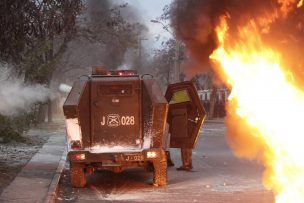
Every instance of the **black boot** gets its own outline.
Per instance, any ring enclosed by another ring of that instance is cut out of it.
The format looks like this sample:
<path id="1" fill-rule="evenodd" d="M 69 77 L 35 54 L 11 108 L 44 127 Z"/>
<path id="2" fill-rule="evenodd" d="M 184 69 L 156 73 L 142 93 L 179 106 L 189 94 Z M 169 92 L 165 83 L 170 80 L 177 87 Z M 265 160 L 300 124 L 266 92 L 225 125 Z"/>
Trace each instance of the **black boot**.
<path id="1" fill-rule="evenodd" d="M 177 168 L 178 171 L 182 170 L 185 171 L 191 171 L 192 169 L 192 167 L 188 166 L 179 166 L 181 167 Z"/>
<path id="2" fill-rule="evenodd" d="M 178 170 L 191 171 L 193 167 L 192 166 L 192 149 L 185 148 L 181 148 L 181 152 L 182 162 L 183 165 L 180 167 L 176 169 Z"/>

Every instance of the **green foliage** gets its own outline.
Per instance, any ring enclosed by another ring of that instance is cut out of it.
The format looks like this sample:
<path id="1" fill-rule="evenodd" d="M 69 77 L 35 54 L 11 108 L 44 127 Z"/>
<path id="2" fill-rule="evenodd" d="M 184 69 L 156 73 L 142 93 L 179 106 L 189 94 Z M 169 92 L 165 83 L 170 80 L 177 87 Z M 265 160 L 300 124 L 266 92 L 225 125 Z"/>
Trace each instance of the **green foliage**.
<path id="1" fill-rule="evenodd" d="M 14 64 L 20 74 L 24 74 L 27 81 L 43 83 L 47 83 L 54 69 L 45 70 L 50 67 L 50 63 L 56 55 L 54 47 L 54 41 L 58 35 L 64 39 L 60 46 L 56 50 L 56 52 L 60 52 L 62 47 L 75 31 L 75 25 L 76 17 L 82 10 L 82 0 L 42 0 L 44 1 L 28 0 L 21 1 L 19 0 L 4 0 L 0 2 L 0 33 L 0 60 Z"/>
<path id="2" fill-rule="evenodd" d="M 50 45 L 48 45 L 52 42 L 49 40 L 45 40 L 40 43 L 40 46 L 38 46 L 34 49 L 25 57 L 24 58 L 24 62 L 22 65 L 22 69 L 25 75 L 26 82 L 29 81 L 32 83 L 48 84 L 51 76 L 53 72 L 55 69 L 55 65 L 57 64 L 63 53 L 63 51 L 58 53 L 50 59 L 49 60 L 45 60 L 42 56 L 50 50 Z"/>
<path id="3" fill-rule="evenodd" d="M 82 0 L 45 0 L 41 1 L 33 0 L 2 0 L 0 3 L 0 61 L 12 64 L 16 72 L 24 76 L 25 83 L 37 83 L 49 85 L 56 64 L 60 58 L 68 41 L 73 35 L 75 31 L 75 24 L 77 15 L 82 11 L 83 5 Z M 9 142 L 13 140 L 18 141 L 23 141 L 22 134 L 32 124 L 36 122 L 36 111 L 34 108 L 33 111 L 24 113 L 13 117 L 7 117 L 0 115 L 0 141 L 5 142 Z"/>
<path id="4" fill-rule="evenodd" d="M 4 143 L 17 142 L 24 142 L 25 138 L 22 136 L 25 131 L 29 129 L 30 126 L 37 123 L 36 117 L 35 115 L 35 111 L 31 111 L 30 113 L 24 113 L 17 116 L 11 117 L 4 116 L 0 114 L 0 143 Z"/>

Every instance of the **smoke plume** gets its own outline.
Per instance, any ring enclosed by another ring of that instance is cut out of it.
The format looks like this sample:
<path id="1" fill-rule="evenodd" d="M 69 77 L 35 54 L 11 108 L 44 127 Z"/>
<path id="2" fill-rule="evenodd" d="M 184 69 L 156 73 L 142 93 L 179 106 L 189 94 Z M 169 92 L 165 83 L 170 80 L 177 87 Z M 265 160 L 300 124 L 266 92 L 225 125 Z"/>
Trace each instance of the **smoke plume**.
<path id="1" fill-rule="evenodd" d="M 37 102 L 43 102 L 47 100 L 51 94 L 51 90 L 39 84 L 31 85 L 25 85 L 22 79 L 12 76 L 14 75 L 8 65 L 4 65 L 2 64 L 0 68 L 0 74 L 1 72 L 0 81 L 0 114 L 8 116 L 13 116 L 18 114 L 18 113 L 26 111 L 30 109 L 31 105 Z"/>
<path id="2" fill-rule="evenodd" d="M 248 42 L 248 38 L 253 37 L 255 41 L 261 42 L 257 44 L 246 44 L 247 48 L 257 50 L 267 47 L 278 53 L 282 67 L 284 67 L 284 73 L 288 73 L 288 80 L 300 89 L 304 90 L 304 59 L 302 55 L 303 51 L 304 34 L 303 1 L 289 0 L 253 0 L 249 1 L 239 0 L 203 0 L 199 1 L 195 0 L 175 0 L 171 7 L 171 15 L 172 25 L 178 38 L 184 42 L 194 60 L 200 65 L 195 67 L 195 71 L 199 73 L 209 68 L 213 68 L 224 80 L 223 72 L 218 66 L 219 64 L 211 63 L 209 57 L 219 45 L 216 29 L 222 21 L 224 16 L 227 27 L 225 35 L 225 42 L 230 42 L 225 44 L 229 48 L 237 48 L 240 44 Z M 259 129 L 252 126 L 244 119 L 237 115 L 236 111 L 238 101 L 234 99 L 228 102 L 227 106 L 227 112 L 226 123 L 228 127 L 227 134 L 228 141 L 235 154 L 240 157 L 245 157 L 249 159 L 257 159 L 263 162 L 267 169 L 265 175 L 274 169 L 267 162 L 267 156 L 265 152 L 269 146 L 260 138 L 256 136 L 259 133 Z M 256 35 L 248 33 L 241 35 L 244 27 L 256 28 L 250 30 L 259 33 Z M 263 98 L 258 96 L 253 99 L 262 103 L 268 100 L 266 93 Z M 275 101 L 269 100 L 278 103 L 290 96 L 284 95 Z M 277 109 L 278 115 L 284 119 L 284 116 L 289 114 L 279 113 L 280 109 Z M 291 107 L 281 105 L 281 108 L 289 108 Z M 264 90 L 270 85 L 265 83 Z M 272 83 L 270 75 L 268 82 Z M 248 95 L 252 94 L 248 88 Z M 247 51 L 241 48 L 242 53 Z M 229 83 L 226 78 L 226 83 L 229 87 Z M 258 35 L 262 39 L 256 39 Z M 268 114 L 267 109 L 264 112 Z M 267 179 L 268 185 L 271 185 Z M 254 81 L 258 83 L 261 81 Z"/>
<path id="3" fill-rule="evenodd" d="M 172 25 L 178 38 L 184 42 L 192 57 L 200 65 L 195 67 L 195 72 L 201 72 L 212 67 L 209 60 L 210 54 L 214 51 L 218 44 L 215 28 L 219 23 L 220 17 L 224 15 L 228 18 L 229 34 L 233 36 L 237 33 L 240 27 L 254 20 L 261 32 L 263 38 L 263 42 L 279 51 L 284 58 L 284 62 L 293 74 L 296 80 L 297 78 L 300 83 L 304 77 L 303 65 L 304 61 L 301 50 L 303 46 L 304 39 L 303 30 L 304 28 L 303 7 L 297 8 L 298 1 L 294 0 L 267 0 L 269 1 L 257 0 L 246 1 L 240 0 L 186 0 L 175 0 L 171 6 L 171 19 Z"/>
<path id="4" fill-rule="evenodd" d="M 66 84 L 61 83 L 59 86 L 59 88 L 58 88 L 60 92 L 67 93 L 69 93 L 71 91 L 72 87 Z"/>

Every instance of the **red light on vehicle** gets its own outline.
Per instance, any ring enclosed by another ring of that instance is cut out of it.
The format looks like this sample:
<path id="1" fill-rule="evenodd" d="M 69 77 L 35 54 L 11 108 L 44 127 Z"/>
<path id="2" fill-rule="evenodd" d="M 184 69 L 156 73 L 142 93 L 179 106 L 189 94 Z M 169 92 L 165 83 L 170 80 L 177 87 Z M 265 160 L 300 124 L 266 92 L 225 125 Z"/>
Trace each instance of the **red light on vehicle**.
<path id="1" fill-rule="evenodd" d="M 118 71 L 106 71 L 108 72 L 104 75 L 111 76 L 132 76 L 137 75 L 137 71 L 133 70 L 120 70 Z"/>
<path id="2" fill-rule="evenodd" d="M 86 158 L 85 154 L 75 154 L 74 157 L 75 160 L 84 160 Z"/>

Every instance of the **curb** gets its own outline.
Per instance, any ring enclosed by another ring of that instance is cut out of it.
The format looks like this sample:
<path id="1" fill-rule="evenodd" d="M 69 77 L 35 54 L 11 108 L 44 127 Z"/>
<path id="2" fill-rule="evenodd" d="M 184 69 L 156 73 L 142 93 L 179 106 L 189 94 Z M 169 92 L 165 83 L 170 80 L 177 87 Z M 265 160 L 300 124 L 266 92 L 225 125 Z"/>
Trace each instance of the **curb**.
<path id="1" fill-rule="evenodd" d="M 58 187 L 62 172 L 65 166 L 67 154 L 67 149 L 65 148 L 61 157 L 55 174 L 50 184 L 47 194 L 46 198 L 45 203 L 55 203 L 56 201 L 58 189 Z"/>

